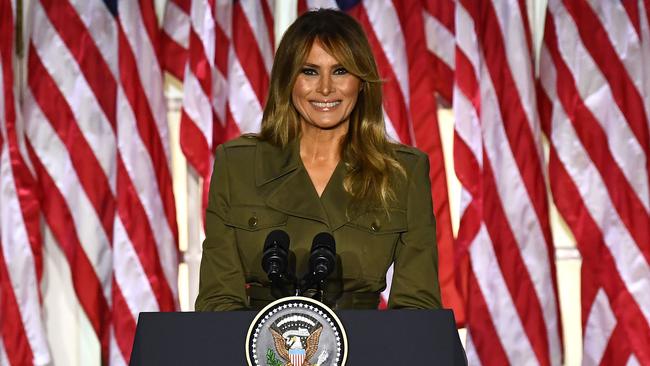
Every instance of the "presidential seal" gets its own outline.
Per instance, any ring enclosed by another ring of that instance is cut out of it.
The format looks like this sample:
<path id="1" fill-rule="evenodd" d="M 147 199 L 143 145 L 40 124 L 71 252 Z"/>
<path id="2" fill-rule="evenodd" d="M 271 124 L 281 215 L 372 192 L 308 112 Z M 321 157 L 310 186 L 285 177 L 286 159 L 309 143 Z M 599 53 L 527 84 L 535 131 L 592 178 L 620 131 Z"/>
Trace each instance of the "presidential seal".
<path id="1" fill-rule="evenodd" d="M 347 354 L 347 341 L 344 329 L 340 321 L 331 309 L 316 300 L 304 297 L 287 297 L 275 301 L 260 311 L 252 323 L 248 331 L 246 343 L 247 351 L 247 361 L 249 366 L 336 366 L 345 365 Z"/>

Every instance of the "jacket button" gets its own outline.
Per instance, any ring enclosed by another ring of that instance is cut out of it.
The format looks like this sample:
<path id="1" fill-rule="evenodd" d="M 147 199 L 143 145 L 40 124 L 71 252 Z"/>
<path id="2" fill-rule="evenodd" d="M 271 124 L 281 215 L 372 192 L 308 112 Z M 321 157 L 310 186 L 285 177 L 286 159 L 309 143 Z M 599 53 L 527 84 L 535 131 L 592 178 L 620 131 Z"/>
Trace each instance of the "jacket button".
<path id="1" fill-rule="evenodd" d="M 253 216 L 249 218 L 248 223 L 249 227 L 254 228 L 257 226 L 258 222 L 258 220 L 256 216 Z"/>
<path id="2" fill-rule="evenodd" d="M 380 224 L 376 222 L 373 222 L 370 227 L 373 232 L 378 232 L 380 229 Z"/>

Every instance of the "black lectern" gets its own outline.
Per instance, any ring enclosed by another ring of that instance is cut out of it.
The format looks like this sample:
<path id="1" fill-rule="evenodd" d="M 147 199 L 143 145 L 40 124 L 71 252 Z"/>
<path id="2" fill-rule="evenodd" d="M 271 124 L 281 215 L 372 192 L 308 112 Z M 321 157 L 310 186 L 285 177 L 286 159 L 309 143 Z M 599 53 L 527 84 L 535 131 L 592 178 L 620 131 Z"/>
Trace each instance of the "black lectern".
<path id="1" fill-rule="evenodd" d="M 455 327 L 452 310 L 396 310 L 384 311 L 362 310 L 342 310 L 335 312 L 346 329 L 349 349 L 346 365 L 355 366 L 402 365 L 466 365 L 467 361 Z M 246 365 L 246 333 L 256 313 L 247 311 L 235 312 L 189 313 L 140 313 L 130 364 L 134 366 L 145 365 L 224 365 L 229 366 Z"/>

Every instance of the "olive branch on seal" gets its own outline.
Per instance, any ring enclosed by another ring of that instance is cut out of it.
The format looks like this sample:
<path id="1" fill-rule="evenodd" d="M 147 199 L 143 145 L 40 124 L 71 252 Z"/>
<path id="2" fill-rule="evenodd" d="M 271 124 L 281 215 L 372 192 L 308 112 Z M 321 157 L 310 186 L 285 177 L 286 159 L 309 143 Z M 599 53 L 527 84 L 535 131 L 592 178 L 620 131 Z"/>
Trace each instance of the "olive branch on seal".
<path id="1" fill-rule="evenodd" d="M 276 358 L 275 352 L 270 348 L 266 351 L 267 366 L 283 366 L 282 362 Z"/>

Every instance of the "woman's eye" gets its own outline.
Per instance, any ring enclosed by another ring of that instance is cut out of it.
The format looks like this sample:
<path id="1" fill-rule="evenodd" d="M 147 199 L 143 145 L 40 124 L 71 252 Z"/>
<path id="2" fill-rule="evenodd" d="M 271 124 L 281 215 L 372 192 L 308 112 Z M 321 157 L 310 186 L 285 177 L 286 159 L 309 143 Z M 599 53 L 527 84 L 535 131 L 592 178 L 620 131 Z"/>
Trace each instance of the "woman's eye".
<path id="1" fill-rule="evenodd" d="M 309 68 L 303 68 L 301 71 L 302 74 L 309 75 L 317 75 L 317 74 L 316 70 Z"/>
<path id="2" fill-rule="evenodd" d="M 343 75 L 348 73 L 347 69 L 341 67 L 334 70 L 334 74 L 337 75 Z"/>

